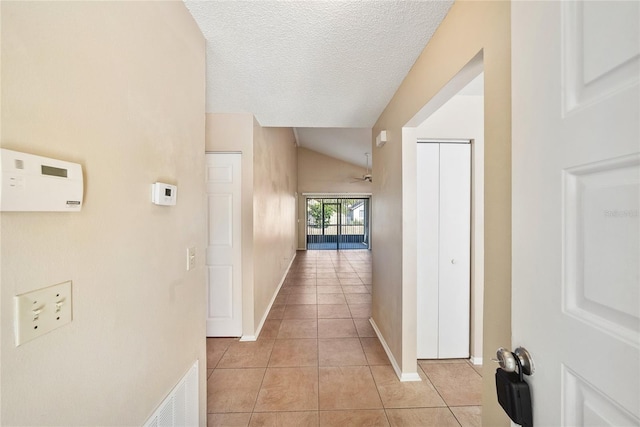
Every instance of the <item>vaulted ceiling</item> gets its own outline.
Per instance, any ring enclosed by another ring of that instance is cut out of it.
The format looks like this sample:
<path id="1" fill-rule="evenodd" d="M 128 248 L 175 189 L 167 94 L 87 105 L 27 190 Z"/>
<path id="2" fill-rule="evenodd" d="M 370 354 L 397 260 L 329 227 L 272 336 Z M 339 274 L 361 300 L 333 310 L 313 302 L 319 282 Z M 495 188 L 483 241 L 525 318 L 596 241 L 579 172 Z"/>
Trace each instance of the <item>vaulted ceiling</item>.
<path id="1" fill-rule="evenodd" d="M 408 1 L 373 0 L 369 1 L 189 1 L 185 3 L 207 40 L 207 112 L 244 112 L 254 114 L 261 126 L 296 127 L 299 145 L 357 164 L 365 165 L 364 153 L 370 151 L 371 128 L 452 5 L 453 1 Z"/>

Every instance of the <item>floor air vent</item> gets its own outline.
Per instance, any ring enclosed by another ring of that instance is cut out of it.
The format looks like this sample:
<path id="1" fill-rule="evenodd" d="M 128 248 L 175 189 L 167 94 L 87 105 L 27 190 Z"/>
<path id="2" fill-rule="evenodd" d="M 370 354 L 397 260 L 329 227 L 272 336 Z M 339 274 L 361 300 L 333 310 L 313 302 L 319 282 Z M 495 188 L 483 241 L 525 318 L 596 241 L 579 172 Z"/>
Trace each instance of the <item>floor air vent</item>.
<path id="1" fill-rule="evenodd" d="M 198 426 L 198 360 L 195 363 L 168 395 L 155 412 L 144 425 L 146 427 L 167 427 Z"/>

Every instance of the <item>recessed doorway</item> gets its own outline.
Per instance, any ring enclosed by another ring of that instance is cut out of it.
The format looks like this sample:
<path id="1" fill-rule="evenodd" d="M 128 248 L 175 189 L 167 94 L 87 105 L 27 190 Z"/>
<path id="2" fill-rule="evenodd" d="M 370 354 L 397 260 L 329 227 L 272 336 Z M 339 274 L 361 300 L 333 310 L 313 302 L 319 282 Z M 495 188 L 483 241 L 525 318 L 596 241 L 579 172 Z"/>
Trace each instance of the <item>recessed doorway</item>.
<path id="1" fill-rule="evenodd" d="M 306 248 L 310 250 L 333 250 L 370 249 L 369 228 L 369 198 L 333 198 L 309 197 L 306 204 L 307 234 Z"/>

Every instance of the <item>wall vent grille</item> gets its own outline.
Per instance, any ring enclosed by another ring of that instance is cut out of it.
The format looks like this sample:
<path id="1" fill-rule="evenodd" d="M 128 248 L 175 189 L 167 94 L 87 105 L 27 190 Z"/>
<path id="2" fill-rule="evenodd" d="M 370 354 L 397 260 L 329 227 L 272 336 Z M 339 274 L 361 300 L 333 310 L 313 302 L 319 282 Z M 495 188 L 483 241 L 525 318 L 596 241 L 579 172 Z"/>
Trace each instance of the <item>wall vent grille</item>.
<path id="1" fill-rule="evenodd" d="M 170 392 L 154 413 L 144 425 L 146 427 L 159 427 L 198 426 L 199 411 L 198 372 L 198 361 L 196 361 L 186 374 Z"/>

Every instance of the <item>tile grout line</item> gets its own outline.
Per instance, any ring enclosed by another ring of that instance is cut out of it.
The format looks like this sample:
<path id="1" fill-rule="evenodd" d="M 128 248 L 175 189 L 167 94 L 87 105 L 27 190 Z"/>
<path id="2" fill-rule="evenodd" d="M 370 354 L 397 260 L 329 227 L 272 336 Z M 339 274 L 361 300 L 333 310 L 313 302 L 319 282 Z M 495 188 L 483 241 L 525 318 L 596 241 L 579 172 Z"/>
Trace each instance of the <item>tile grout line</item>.
<path id="1" fill-rule="evenodd" d="M 317 372 L 317 379 L 318 377 L 317 386 L 317 406 L 316 404 L 318 414 L 317 421 L 317 425 L 320 426 L 320 412 L 319 414 L 320 406 L 320 357 L 319 326 L 319 320 L 317 310 L 318 295 L 317 290 L 318 283 L 317 272 L 317 258 L 316 261 L 316 271 L 315 275 L 316 291 L 316 342 Z"/>
<path id="2" fill-rule="evenodd" d="M 376 390 L 377 393 L 381 403 L 383 412 L 384 412 L 385 418 L 388 424 L 391 425 L 387 411 L 387 408 L 385 404 L 379 389 L 378 384 L 371 368 L 371 366 L 369 363 L 368 367 L 374 383 Z M 365 356 L 366 358 L 366 353 Z"/>
<path id="3" fill-rule="evenodd" d="M 431 379 L 428 374 L 418 362 L 417 364 L 419 369 L 421 370 L 436 392 L 443 402 L 448 409 L 450 407 L 436 386 Z"/>
<path id="4" fill-rule="evenodd" d="M 317 385 L 317 414 L 318 412 L 317 421 L 317 425 L 320 426 L 320 346 L 319 329 L 318 304 L 318 288 L 317 265 L 317 259 L 316 261 L 316 327 L 316 344 L 317 366 L 317 376 L 318 380 Z"/>

